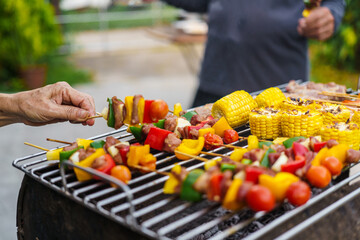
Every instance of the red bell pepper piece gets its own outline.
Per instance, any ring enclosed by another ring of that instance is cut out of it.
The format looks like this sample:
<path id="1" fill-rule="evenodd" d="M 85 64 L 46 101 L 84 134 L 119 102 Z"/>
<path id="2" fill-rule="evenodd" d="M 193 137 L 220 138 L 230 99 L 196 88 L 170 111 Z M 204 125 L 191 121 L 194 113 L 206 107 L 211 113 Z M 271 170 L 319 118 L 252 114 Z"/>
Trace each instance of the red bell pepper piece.
<path id="1" fill-rule="evenodd" d="M 314 152 L 319 152 L 322 148 L 326 146 L 327 142 L 317 142 L 315 143 L 314 144 Z"/>
<path id="2" fill-rule="evenodd" d="M 210 184 L 207 196 L 210 201 L 214 201 L 219 202 L 221 199 L 221 190 L 220 185 L 223 178 L 223 174 L 222 173 L 218 173 L 213 175 L 212 176 L 210 179 Z"/>
<path id="3" fill-rule="evenodd" d="M 162 129 L 156 127 L 152 127 L 154 128 L 151 128 L 145 141 L 145 145 L 148 144 L 149 144 L 151 148 L 161 151 L 162 151 L 164 143 L 164 141 L 168 134 L 172 133 L 172 132 Z"/>
<path id="4" fill-rule="evenodd" d="M 295 159 L 295 161 L 286 163 L 286 164 L 281 165 L 281 171 L 284 172 L 288 172 L 294 174 L 299 169 L 305 166 L 305 157 L 303 156 L 297 155 Z"/>
<path id="5" fill-rule="evenodd" d="M 255 184 L 258 184 L 258 180 L 259 176 L 265 172 L 265 170 L 261 168 L 257 167 L 247 167 L 245 170 L 245 181 L 251 182 Z"/>
<path id="6" fill-rule="evenodd" d="M 293 149 L 295 157 L 298 156 L 305 156 L 305 155 L 308 151 L 308 149 L 303 145 L 297 142 L 294 142 L 293 145 Z"/>
<path id="7" fill-rule="evenodd" d="M 99 168 L 96 169 L 96 170 L 105 174 L 106 174 L 110 175 L 111 173 L 111 169 L 115 166 L 115 162 L 111 156 L 112 155 L 107 154 L 103 156 L 105 156 L 105 164 Z M 100 180 L 100 178 L 96 176 L 93 176 L 94 179 L 99 180 Z"/>
<path id="8" fill-rule="evenodd" d="M 143 123 L 150 123 L 154 122 L 152 121 L 149 113 L 150 111 L 150 106 L 153 101 L 154 103 L 154 100 L 145 100 L 144 113 L 143 119 Z"/>
<path id="9" fill-rule="evenodd" d="M 126 145 L 121 145 L 120 149 L 119 147 L 119 152 L 121 156 L 123 164 L 126 166 L 127 166 L 127 155 L 130 149 L 130 147 Z"/>

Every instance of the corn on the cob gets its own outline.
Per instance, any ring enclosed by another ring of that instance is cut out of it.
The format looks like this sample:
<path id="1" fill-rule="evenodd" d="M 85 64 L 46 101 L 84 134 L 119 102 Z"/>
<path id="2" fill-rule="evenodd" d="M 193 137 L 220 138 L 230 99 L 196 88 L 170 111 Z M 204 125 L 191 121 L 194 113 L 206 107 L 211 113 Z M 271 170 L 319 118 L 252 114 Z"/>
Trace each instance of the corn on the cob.
<path id="1" fill-rule="evenodd" d="M 351 122 L 356 123 L 359 127 L 360 125 L 360 111 L 354 111 L 353 115 L 351 119 Z"/>
<path id="2" fill-rule="evenodd" d="M 296 110 L 305 112 L 308 110 L 312 110 L 321 109 L 321 105 L 312 100 L 304 100 L 300 98 L 287 98 L 287 99 L 283 101 L 279 108 L 283 110 Z"/>
<path id="3" fill-rule="evenodd" d="M 349 109 L 341 105 L 333 104 L 326 103 L 322 105 L 321 113 L 322 111 L 324 124 L 325 125 L 333 124 L 335 122 L 346 122 L 350 117 L 350 111 Z"/>
<path id="4" fill-rule="evenodd" d="M 321 127 L 323 122 L 322 118 L 321 113 L 313 110 L 309 110 L 305 112 L 296 110 L 290 110 L 282 113 L 281 122 L 281 127 L 282 135 L 286 137 L 291 137 L 302 136 L 306 137 L 315 136 L 319 131 Z"/>
<path id="5" fill-rule="evenodd" d="M 272 87 L 265 90 L 256 97 L 255 99 L 256 103 L 257 101 L 258 107 L 267 107 L 272 106 L 276 107 L 280 105 L 286 98 L 284 94 L 279 88 L 276 87 Z"/>
<path id="6" fill-rule="evenodd" d="M 323 141 L 327 141 L 331 139 L 334 139 L 341 143 L 347 144 L 350 148 L 352 148 L 356 150 L 359 150 L 360 142 L 360 130 L 357 124 L 353 123 L 334 123 L 334 124 L 323 126 L 320 130 L 320 134 L 322 138 Z"/>
<path id="7" fill-rule="evenodd" d="M 261 139 L 274 139 L 280 136 L 281 134 L 281 127 L 280 122 L 281 118 L 281 114 L 280 110 L 278 110 L 271 108 L 265 107 L 267 108 L 257 108 L 251 111 L 249 118 L 251 133 Z"/>
<path id="8" fill-rule="evenodd" d="M 212 116 L 215 118 L 219 118 L 222 116 L 224 116 L 231 127 L 236 127 L 246 123 L 249 119 L 249 115 L 250 111 L 256 107 L 257 105 L 255 101 L 251 95 L 245 91 L 241 90 L 242 91 L 236 91 L 220 99 L 213 104 L 212 111 Z"/>

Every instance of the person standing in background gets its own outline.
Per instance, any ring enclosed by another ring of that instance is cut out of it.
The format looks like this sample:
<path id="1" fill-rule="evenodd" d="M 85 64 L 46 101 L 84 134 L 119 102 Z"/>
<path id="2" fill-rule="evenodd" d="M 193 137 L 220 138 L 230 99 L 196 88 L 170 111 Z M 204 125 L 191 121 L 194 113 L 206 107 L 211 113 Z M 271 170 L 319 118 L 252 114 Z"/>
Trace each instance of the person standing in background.
<path id="1" fill-rule="evenodd" d="M 309 67 L 307 38 L 323 41 L 331 37 L 338 27 L 344 14 L 345 4 L 344 0 L 311 0 L 317 7 L 311 11 L 307 18 L 301 17 L 305 6 L 303 1 L 285 0 L 195 0 L 162 0 L 173 6 L 178 7 L 190 12 L 207 13 L 209 29 L 207 43 L 200 73 L 200 83 L 193 103 L 193 107 L 216 101 L 223 96 L 240 89 L 251 92 L 285 83 L 292 79 L 302 79 L 306 81 L 309 79 Z"/>

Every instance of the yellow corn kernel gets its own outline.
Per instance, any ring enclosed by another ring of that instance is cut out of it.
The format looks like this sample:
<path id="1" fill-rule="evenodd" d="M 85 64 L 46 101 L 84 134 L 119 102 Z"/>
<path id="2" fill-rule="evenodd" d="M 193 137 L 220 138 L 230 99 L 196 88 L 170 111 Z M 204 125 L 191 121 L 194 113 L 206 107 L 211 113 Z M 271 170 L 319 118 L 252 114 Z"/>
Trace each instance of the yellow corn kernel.
<path id="1" fill-rule="evenodd" d="M 354 123 L 348 123 L 350 124 L 342 123 L 335 123 L 335 124 L 323 126 L 320 130 L 320 134 L 322 138 L 322 141 L 327 141 L 331 139 L 334 139 L 340 143 L 342 143 L 346 144 L 351 148 L 356 149 L 354 150 L 359 150 L 360 142 L 360 129 L 358 125 Z"/>
<path id="2" fill-rule="evenodd" d="M 249 119 L 249 115 L 252 109 L 254 109 L 257 105 L 257 104 L 251 95 L 245 91 L 241 90 L 242 91 L 236 91 L 220 99 L 213 104 L 212 111 L 212 116 L 215 118 L 221 118 L 223 115 L 231 127 L 237 127 L 246 123 Z"/>
<path id="3" fill-rule="evenodd" d="M 256 103 L 257 101 L 258 107 L 268 107 L 272 106 L 276 107 L 280 105 L 286 98 L 284 94 L 279 88 L 275 87 L 272 87 L 265 90 L 256 97 L 255 99 Z"/>
<path id="4" fill-rule="evenodd" d="M 258 109 L 259 108 L 252 110 L 252 111 L 249 116 L 249 120 L 251 132 L 251 134 L 256 136 L 261 139 L 274 139 L 280 136 L 281 136 L 281 127 L 280 123 L 281 117 L 281 111 L 270 108 L 262 108 Z"/>
<path id="5" fill-rule="evenodd" d="M 286 111 L 282 113 L 281 120 L 281 129 L 283 137 L 290 137 L 303 136 L 308 137 L 317 135 L 323 123 L 323 120 L 320 112 L 310 110 L 305 112 L 296 110 Z"/>

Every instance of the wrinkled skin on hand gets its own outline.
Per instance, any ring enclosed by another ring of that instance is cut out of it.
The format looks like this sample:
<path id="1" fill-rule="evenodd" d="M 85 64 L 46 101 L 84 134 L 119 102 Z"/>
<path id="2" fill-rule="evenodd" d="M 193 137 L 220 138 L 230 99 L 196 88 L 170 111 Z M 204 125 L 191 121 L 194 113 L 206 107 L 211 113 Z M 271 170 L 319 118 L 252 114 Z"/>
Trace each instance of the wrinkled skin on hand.
<path id="1" fill-rule="evenodd" d="M 93 98 L 89 95 L 78 91 L 74 89 L 66 82 L 59 82 L 57 83 L 33 90 L 18 93 L 11 96 L 11 103 L 9 115 L 11 115 L 16 118 L 15 122 L 21 122 L 27 125 L 36 126 L 44 125 L 52 123 L 68 121 L 72 123 L 81 123 L 84 125 L 93 125 L 95 120 L 91 119 L 87 120 L 88 117 L 95 115 L 95 106 Z"/>
<path id="2" fill-rule="evenodd" d="M 312 10 L 307 18 L 303 18 L 299 19 L 297 30 L 300 35 L 310 38 L 318 40 L 323 41 L 329 38 L 333 35 L 335 28 L 335 19 L 330 10 L 326 7 L 319 7 Z"/>

